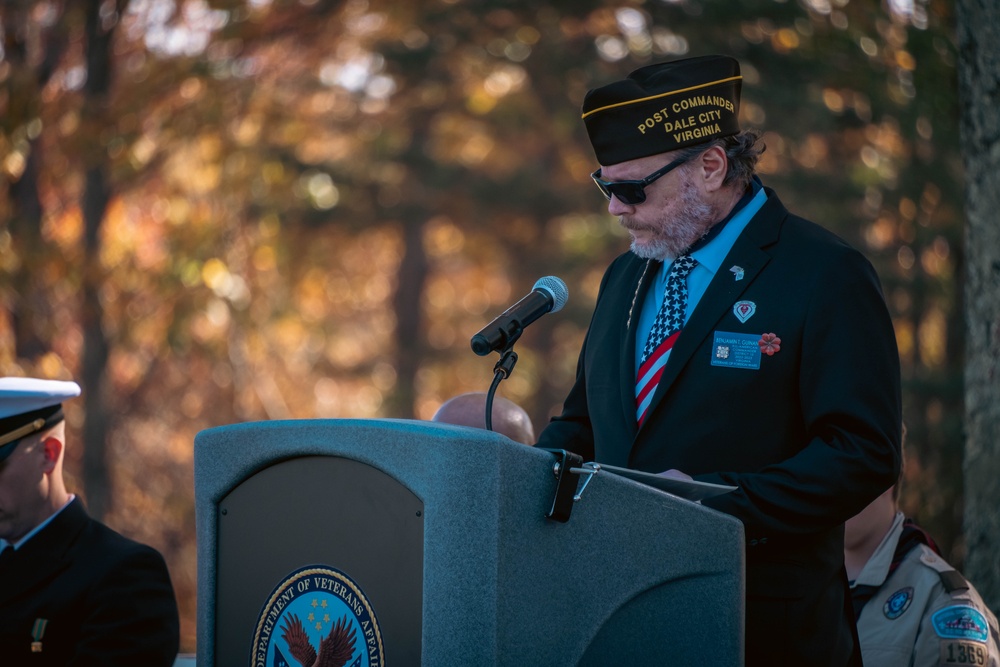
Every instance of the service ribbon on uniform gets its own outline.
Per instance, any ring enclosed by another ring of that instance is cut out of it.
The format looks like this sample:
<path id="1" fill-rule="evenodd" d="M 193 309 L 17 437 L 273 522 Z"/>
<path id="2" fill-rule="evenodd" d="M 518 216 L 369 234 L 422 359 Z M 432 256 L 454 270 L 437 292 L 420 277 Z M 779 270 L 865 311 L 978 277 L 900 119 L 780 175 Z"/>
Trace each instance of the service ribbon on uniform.
<path id="1" fill-rule="evenodd" d="M 35 619 L 32 629 L 32 636 L 31 653 L 38 653 L 42 652 L 42 641 L 48 621 L 42 618 Z"/>

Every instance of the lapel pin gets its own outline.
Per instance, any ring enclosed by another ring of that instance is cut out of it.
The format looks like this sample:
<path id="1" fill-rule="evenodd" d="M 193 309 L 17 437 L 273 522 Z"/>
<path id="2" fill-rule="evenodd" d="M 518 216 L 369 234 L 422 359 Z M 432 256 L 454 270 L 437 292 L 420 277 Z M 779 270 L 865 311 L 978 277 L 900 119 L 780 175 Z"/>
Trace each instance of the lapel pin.
<path id="1" fill-rule="evenodd" d="M 756 308 L 756 304 L 751 301 L 744 300 L 736 303 L 733 308 L 733 313 L 741 323 L 746 323 L 749 318 L 755 313 Z"/>
<path id="2" fill-rule="evenodd" d="M 764 333 L 758 343 L 761 353 L 772 357 L 776 352 L 780 351 L 780 347 L 781 339 L 773 333 Z"/>
<path id="3" fill-rule="evenodd" d="M 728 270 L 734 274 L 734 281 L 741 281 L 744 277 L 744 269 L 738 265 L 734 265 Z"/>

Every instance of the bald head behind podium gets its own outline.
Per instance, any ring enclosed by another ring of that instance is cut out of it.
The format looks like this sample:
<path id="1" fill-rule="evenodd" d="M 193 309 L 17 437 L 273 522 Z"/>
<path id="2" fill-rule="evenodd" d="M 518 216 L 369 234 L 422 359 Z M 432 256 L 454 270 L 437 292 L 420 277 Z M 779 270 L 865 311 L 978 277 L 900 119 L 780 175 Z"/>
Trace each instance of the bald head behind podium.
<path id="1" fill-rule="evenodd" d="M 458 395 L 444 402 L 433 416 L 431 421 L 485 429 L 486 392 L 471 392 Z M 493 430 L 513 440 L 530 446 L 536 442 L 532 422 L 525 410 L 515 403 L 502 397 L 495 396 L 492 408 L 492 420 Z"/>

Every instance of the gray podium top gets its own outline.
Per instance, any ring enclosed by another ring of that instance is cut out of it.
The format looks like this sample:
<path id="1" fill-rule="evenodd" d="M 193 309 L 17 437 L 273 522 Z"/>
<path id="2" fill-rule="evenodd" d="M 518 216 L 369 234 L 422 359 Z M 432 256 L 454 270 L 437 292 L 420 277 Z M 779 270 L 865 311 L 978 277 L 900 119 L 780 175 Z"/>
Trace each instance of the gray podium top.
<path id="1" fill-rule="evenodd" d="M 515 443 L 496 433 L 435 423 L 401 420 L 296 420 L 241 424 L 205 430 L 195 438 L 195 488 L 198 547 L 198 665 L 247 664 L 218 658 L 214 648 L 218 505 L 235 486 L 276 463 L 303 456 L 343 457 L 375 467 L 400 482 L 424 503 L 423 603 L 422 657 L 424 664 L 468 664 L 553 665 L 598 664 L 619 655 L 620 643 L 605 639 L 613 632 L 636 642 L 648 637 L 655 646 L 665 627 L 675 627 L 686 645 L 702 648 L 697 664 L 742 664 L 744 559 L 742 526 L 736 519 L 622 477 L 601 472 L 590 482 L 566 524 L 546 519 L 556 487 L 551 453 Z M 679 649 L 663 642 L 685 664 Z"/>

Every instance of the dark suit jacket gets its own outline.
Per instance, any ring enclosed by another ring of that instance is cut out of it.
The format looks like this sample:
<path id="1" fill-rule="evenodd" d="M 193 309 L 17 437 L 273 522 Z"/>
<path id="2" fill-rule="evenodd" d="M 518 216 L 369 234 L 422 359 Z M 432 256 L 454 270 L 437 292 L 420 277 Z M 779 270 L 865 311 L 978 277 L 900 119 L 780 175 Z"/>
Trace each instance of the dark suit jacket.
<path id="1" fill-rule="evenodd" d="M 899 467 L 901 412 L 899 359 L 892 325 L 874 269 L 861 254 L 821 227 L 788 213 L 771 189 L 767 201 L 743 231 L 676 341 L 642 428 L 637 430 L 635 411 L 635 304 L 641 304 L 656 265 L 644 273 L 647 262 L 628 252 L 607 269 L 579 361 L 577 378 L 561 413 L 541 433 L 538 446 L 567 449 L 599 462 L 653 472 L 678 469 L 701 481 L 737 485 L 739 490 L 704 501 L 705 505 L 735 516 L 743 522 L 747 541 L 747 665 L 847 665 L 852 651 L 852 619 L 846 607 L 842 523 L 894 483 Z M 777 334 L 781 349 L 772 356 L 761 355 L 759 370 L 711 365 L 718 351 L 714 333 Z M 756 312 L 744 323 L 733 313 L 736 302 L 753 301 Z M 743 268 L 743 278 L 737 281 L 732 265 Z"/>
<path id="2" fill-rule="evenodd" d="M 46 666 L 71 667 L 95 666 L 168 667 L 176 660 L 179 638 L 179 622 L 175 598 L 164 560 L 156 550 L 123 537 L 88 515 L 78 497 L 30 540 L 0 570 L 0 664 L 22 667 Z M 32 631 L 36 619 L 47 619 L 41 653 L 31 653 Z"/>

